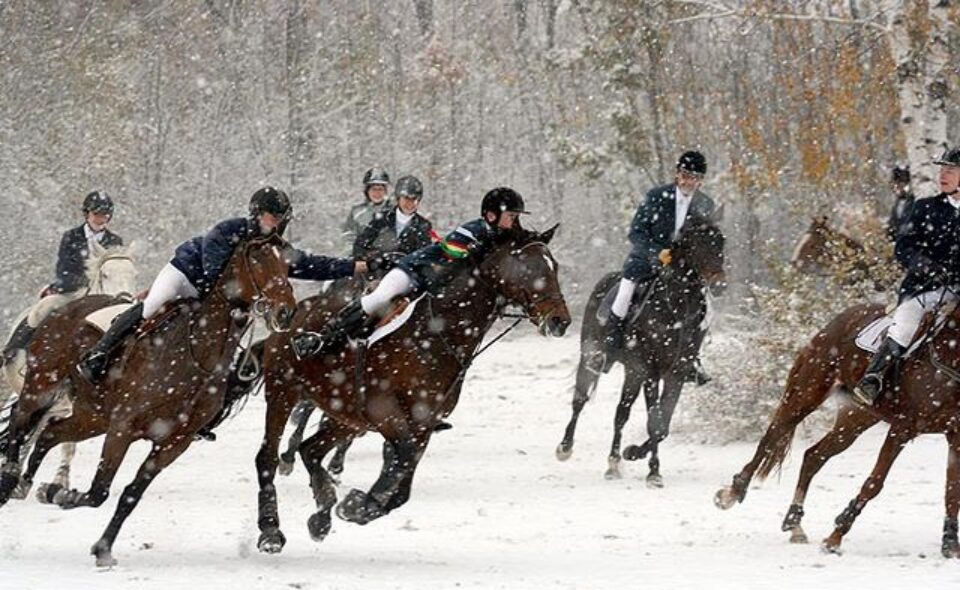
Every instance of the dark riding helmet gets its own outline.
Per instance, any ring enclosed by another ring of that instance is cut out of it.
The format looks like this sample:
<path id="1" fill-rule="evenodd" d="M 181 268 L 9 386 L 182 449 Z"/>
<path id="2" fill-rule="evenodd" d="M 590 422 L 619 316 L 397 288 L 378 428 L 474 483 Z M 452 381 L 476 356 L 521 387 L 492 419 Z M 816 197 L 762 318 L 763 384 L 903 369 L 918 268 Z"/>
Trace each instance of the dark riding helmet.
<path id="1" fill-rule="evenodd" d="M 270 186 L 266 186 L 255 192 L 251 198 L 249 206 L 250 217 L 255 218 L 264 213 L 268 213 L 286 222 L 292 217 L 292 207 L 288 196 L 282 191 Z"/>
<path id="2" fill-rule="evenodd" d="M 419 201 L 423 195 L 423 186 L 420 180 L 413 176 L 405 176 L 398 179 L 394 192 L 397 198 L 401 196 L 406 196 L 415 199 Z"/>
<path id="3" fill-rule="evenodd" d="M 364 174 L 363 181 L 363 189 L 364 195 L 366 195 L 370 186 L 377 185 L 387 186 L 390 182 L 389 174 L 381 168 L 377 167 L 373 167 Z"/>
<path id="4" fill-rule="evenodd" d="M 898 165 L 893 167 L 891 174 L 891 182 L 899 184 L 910 184 L 911 176 L 909 166 L 902 166 Z"/>
<path id="5" fill-rule="evenodd" d="M 485 217 L 487 212 L 491 212 L 495 213 L 498 220 L 501 213 L 507 211 L 519 213 L 528 213 L 524 207 L 524 202 L 522 196 L 517 192 L 510 188 L 504 187 L 493 188 L 483 198 L 481 206 L 481 215 Z"/>
<path id="6" fill-rule="evenodd" d="M 100 191 L 94 191 L 86 195 L 83 202 L 82 209 L 84 214 L 91 213 L 112 215 L 114 211 L 114 203 L 107 193 Z"/>
<path id="7" fill-rule="evenodd" d="M 934 164 L 948 166 L 960 167 L 960 147 L 946 149 L 942 156 L 938 160 L 934 161 Z"/>
<path id="8" fill-rule="evenodd" d="M 706 159 L 703 154 L 698 151 L 687 151 L 682 154 L 679 159 L 676 167 L 677 171 L 685 171 L 702 176 L 706 174 L 707 170 L 707 164 Z"/>

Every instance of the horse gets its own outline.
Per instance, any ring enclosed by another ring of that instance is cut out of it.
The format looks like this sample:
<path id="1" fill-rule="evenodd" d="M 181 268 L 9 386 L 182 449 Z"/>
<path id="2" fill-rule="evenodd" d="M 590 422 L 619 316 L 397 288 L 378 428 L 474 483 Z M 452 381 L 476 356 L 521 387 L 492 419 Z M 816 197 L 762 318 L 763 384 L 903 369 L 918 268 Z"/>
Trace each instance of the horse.
<path id="1" fill-rule="evenodd" d="M 674 262 L 662 269 L 656 277 L 638 287 L 641 299 L 631 310 L 625 330 L 627 346 L 616 358 L 607 358 L 603 344 L 609 311 L 600 307 L 620 280 L 621 272 L 607 273 L 595 286 L 588 301 L 581 329 L 580 355 L 576 375 L 571 417 L 555 453 L 558 460 L 565 461 L 572 455 L 576 428 L 580 413 L 596 387 L 600 376 L 615 362 L 623 363 L 625 376 L 614 422 L 614 432 L 605 479 L 618 479 L 622 477 L 620 469 L 622 430 L 629 418 L 632 406 L 643 388 L 646 403 L 648 439 L 640 446 L 631 445 L 624 449 L 623 459 L 635 460 L 650 456 L 647 484 L 651 487 L 662 487 L 658 446 L 669 435 L 669 426 L 683 386 L 683 377 L 695 359 L 702 341 L 701 325 L 706 313 L 706 287 L 718 294 L 725 286 L 723 247 L 724 235 L 714 224 L 700 222 L 686 227 L 672 248 Z"/>
<path id="2" fill-rule="evenodd" d="M 106 434 L 96 474 L 88 491 L 60 490 L 53 498 L 62 508 L 97 507 L 108 498 L 110 485 L 131 443 L 147 439 L 153 446 L 134 479 L 124 490 L 111 521 L 91 550 L 98 566 L 113 566 L 112 546 L 121 527 L 155 477 L 189 447 L 197 432 L 222 408 L 226 387 L 239 342 L 257 316 L 265 318 L 271 331 L 288 330 L 295 308 L 295 299 L 287 278 L 288 266 L 282 250 L 286 243 L 275 234 L 248 240 L 238 244 L 222 274 L 204 299 L 178 301 L 143 324 L 135 337 L 126 341 L 105 380 L 97 386 L 85 380 L 75 368 L 83 353 L 99 339 L 100 333 L 84 319 L 93 312 L 118 302 L 109 296 L 86 297 L 66 306 L 40 328 L 29 349 L 35 360 L 29 366 L 24 389 L 13 411 L 2 445 L 8 461 L 0 472 L 0 507 L 20 481 L 19 448 L 32 429 L 37 425 L 62 389 L 73 399 L 72 415 L 52 420 L 42 430 L 23 476 L 28 486 L 46 453 L 57 444 Z"/>
<path id="3" fill-rule="evenodd" d="M 863 432 L 882 419 L 890 425 L 874 468 L 856 496 L 836 519 L 834 531 L 821 543 L 826 551 L 839 553 L 842 541 L 868 502 L 878 495 L 896 458 L 906 443 L 922 433 L 944 433 L 949 447 L 945 500 L 946 506 L 941 551 L 948 558 L 960 557 L 957 518 L 960 507 L 960 416 L 956 413 L 960 400 L 960 358 L 954 345 L 960 337 L 960 314 L 954 309 L 940 331 L 925 338 L 914 352 L 901 361 L 880 400 L 872 407 L 855 407 L 848 394 L 862 376 L 870 357 L 856 346 L 855 339 L 861 329 L 885 314 L 883 306 L 863 304 L 847 308 L 827 324 L 798 355 L 790 371 L 783 396 L 751 460 L 733 477 L 732 484 L 719 490 L 714 499 L 717 508 L 726 509 L 743 500 L 753 476 L 763 479 L 781 466 L 789 451 L 796 426 L 835 392 L 841 394 L 842 406 L 833 429 L 819 442 L 806 451 L 796 492 L 782 526 L 794 542 L 807 542 L 800 524 L 806 492 L 814 475 L 829 458 L 843 451 Z"/>
<path id="4" fill-rule="evenodd" d="M 102 295 L 123 296 L 135 293 L 137 273 L 133 256 L 134 247 L 120 247 L 106 248 L 95 242 L 91 246 L 90 255 L 84 263 L 88 284 L 87 289 L 69 293 L 47 295 L 20 314 L 13 323 L 14 329 L 29 318 L 30 325 L 38 326 L 54 311 L 75 300 L 88 295 Z M 5 406 L 11 395 L 22 391 L 27 362 L 26 350 L 22 350 L 3 365 L 4 373 L 10 391 L 0 390 L 0 407 Z M 76 450 L 76 444 L 71 442 L 61 446 L 62 458 L 53 483 L 64 488 L 69 488 L 69 469 Z M 48 419 L 69 414 L 70 402 L 64 398 L 47 415 Z M 28 490 L 19 487 L 14 494 L 15 498 L 25 498 Z M 33 445 L 34 441 L 30 441 L 22 448 L 21 461 Z M 45 493 L 38 493 L 38 499 L 43 502 L 47 497 Z"/>
<path id="5" fill-rule="evenodd" d="M 866 282 L 872 283 L 875 291 L 880 292 L 886 291 L 898 278 L 892 254 L 883 252 L 872 252 L 861 242 L 838 230 L 831 228 L 829 224 L 829 216 L 813 216 L 810 226 L 801 236 L 794 248 L 790 261 L 792 267 L 802 274 L 813 276 L 826 276 L 835 278 L 843 286 L 851 286 Z"/>
<path id="6" fill-rule="evenodd" d="M 558 266 L 548 247 L 556 226 L 543 233 L 523 231 L 510 241 L 498 244 L 481 262 L 456 273 L 437 295 L 427 294 L 420 298 L 406 323 L 370 347 L 349 345 L 339 352 L 300 361 L 293 352 L 288 335 L 272 335 L 265 347 L 265 384 L 267 408 L 264 437 L 255 461 L 260 490 L 258 498 L 259 551 L 270 553 L 280 552 L 286 540 L 280 528 L 274 480 L 279 461 L 278 450 L 284 425 L 295 403 L 301 398 L 313 401 L 326 415 L 318 431 L 299 446 L 299 454 L 309 474 L 317 509 L 306 522 L 312 539 L 322 541 L 332 528 L 331 511 L 336 505 L 339 518 L 361 525 L 381 517 L 409 501 L 414 473 L 438 421 L 456 407 L 462 382 L 485 335 L 509 303 L 519 305 L 543 335 L 562 336 L 571 320 L 558 281 Z M 383 436 L 383 465 L 379 477 L 368 492 L 353 489 L 339 505 L 333 479 L 321 462 L 334 447 L 370 430 Z M 294 329 L 318 330 L 339 308 L 319 297 L 303 302 L 294 321 Z"/>

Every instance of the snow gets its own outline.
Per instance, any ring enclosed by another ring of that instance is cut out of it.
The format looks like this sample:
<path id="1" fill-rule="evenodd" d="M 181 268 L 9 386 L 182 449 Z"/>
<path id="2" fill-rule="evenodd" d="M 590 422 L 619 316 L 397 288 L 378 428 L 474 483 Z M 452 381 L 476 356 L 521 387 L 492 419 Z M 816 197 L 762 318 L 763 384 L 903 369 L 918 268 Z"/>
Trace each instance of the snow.
<path id="1" fill-rule="evenodd" d="M 946 452 L 942 437 L 923 437 L 905 449 L 879 497 L 868 506 L 845 541 L 843 556 L 821 554 L 816 542 L 830 533 L 833 519 L 856 492 L 873 463 L 883 431 L 875 428 L 822 471 L 809 494 L 804 525 L 813 545 L 790 545 L 779 526 L 790 499 L 805 441 L 797 441 L 783 478 L 752 486 L 744 503 L 724 513 L 713 506 L 712 496 L 751 455 L 754 442 L 715 446 L 694 445 L 696 424 L 686 424 L 660 448 L 666 487 L 656 491 L 645 486 L 646 465 L 626 462 L 623 481 L 603 480 L 620 374 L 607 375 L 581 419 L 573 458 L 562 464 L 552 454 L 567 421 L 578 340 L 575 334 L 554 341 L 527 333 L 497 344 L 475 362 L 452 420 L 455 429 L 437 434 L 421 462 L 410 503 L 364 528 L 335 519 L 333 532 L 321 545 L 310 541 L 305 524 L 313 505 L 304 470 L 299 463 L 290 478 L 277 477 L 281 520 L 288 544 L 280 555 L 261 555 L 256 548 L 257 489 L 253 461 L 262 431 L 263 399 L 255 396 L 239 416 L 221 428 L 217 443 L 197 443 L 152 485 L 120 534 L 113 552 L 121 563 L 111 570 L 97 570 L 88 551 L 111 516 L 122 486 L 131 480 L 147 446 L 134 447 L 114 484 L 110 500 L 99 510 L 81 509 L 70 512 L 28 501 L 14 501 L 0 509 L 0 589 L 258 588 L 684 588 L 950 588 L 960 583 L 960 565 L 939 556 Z M 339 495 L 353 487 L 368 488 L 380 467 L 379 439 L 371 435 L 353 445 Z M 80 444 L 73 481 L 84 488 L 96 464 L 96 444 Z M 645 418 L 641 399 L 626 430 L 625 443 L 640 442 Z M 43 467 L 41 482 L 53 474 L 56 452 Z"/>

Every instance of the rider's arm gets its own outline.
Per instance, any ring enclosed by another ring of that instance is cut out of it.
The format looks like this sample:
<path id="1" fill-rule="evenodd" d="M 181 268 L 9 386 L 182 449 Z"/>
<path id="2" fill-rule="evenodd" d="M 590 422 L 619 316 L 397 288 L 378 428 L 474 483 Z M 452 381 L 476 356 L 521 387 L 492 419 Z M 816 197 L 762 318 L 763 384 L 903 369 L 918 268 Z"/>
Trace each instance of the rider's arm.
<path id="1" fill-rule="evenodd" d="M 901 230 L 895 245 L 895 256 L 900 265 L 908 271 L 927 272 L 926 266 L 930 263 L 929 259 L 923 255 L 922 245 L 926 240 L 925 229 L 927 225 L 926 212 L 927 206 L 914 206 L 910 214 L 909 221 L 901 226 Z"/>
<path id="2" fill-rule="evenodd" d="M 285 256 L 289 264 L 288 276 L 297 279 L 320 281 L 332 280 L 353 276 L 355 268 L 355 260 L 329 257 L 313 254 L 292 248 L 286 251 Z"/>
<path id="3" fill-rule="evenodd" d="M 82 273 L 84 266 L 81 252 L 70 240 L 70 232 L 66 232 L 62 237 L 59 247 L 55 275 L 55 280 L 51 286 L 51 290 L 57 293 L 61 293 L 73 291 L 79 288 L 77 275 L 78 271 Z"/>
<path id="4" fill-rule="evenodd" d="M 655 268 L 661 264 L 659 258 L 661 248 L 651 241 L 653 224 L 656 212 L 655 200 L 657 196 L 654 189 L 646 194 L 644 200 L 638 208 L 630 227 L 628 237 L 633 246 L 633 252 L 642 256 Z"/>
<path id="5" fill-rule="evenodd" d="M 213 284 L 229 261 L 234 249 L 241 239 L 246 220 L 242 219 L 231 219 L 217 224 L 202 238 L 202 256 L 203 280 L 208 286 Z"/>

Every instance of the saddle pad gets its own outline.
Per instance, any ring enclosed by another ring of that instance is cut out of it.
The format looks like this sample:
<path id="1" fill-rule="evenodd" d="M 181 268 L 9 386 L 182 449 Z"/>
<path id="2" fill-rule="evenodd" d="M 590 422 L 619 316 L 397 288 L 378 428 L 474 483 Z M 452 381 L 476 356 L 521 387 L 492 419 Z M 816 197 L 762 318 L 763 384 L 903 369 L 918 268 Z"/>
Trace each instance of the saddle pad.
<path id="1" fill-rule="evenodd" d="M 380 326 L 371 334 L 367 340 L 367 346 L 368 348 L 380 340 L 398 330 L 413 314 L 417 305 L 426 295 L 424 294 L 409 303 L 402 312 L 398 314 L 392 319 L 384 325 Z"/>
<path id="2" fill-rule="evenodd" d="M 880 346 L 893 320 L 892 316 L 887 315 L 879 318 L 870 323 L 857 334 L 855 341 L 856 345 L 863 350 L 872 353 L 876 353 Z"/>
<path id="3" fill-rule="evenodd" d="M 123 312 L 132 307 L 133 303 L 124 303 L 108 306 L 100 309 L 86 316 L 85 321 L 102 332 L 106 332 L 115 318 Z"/>

